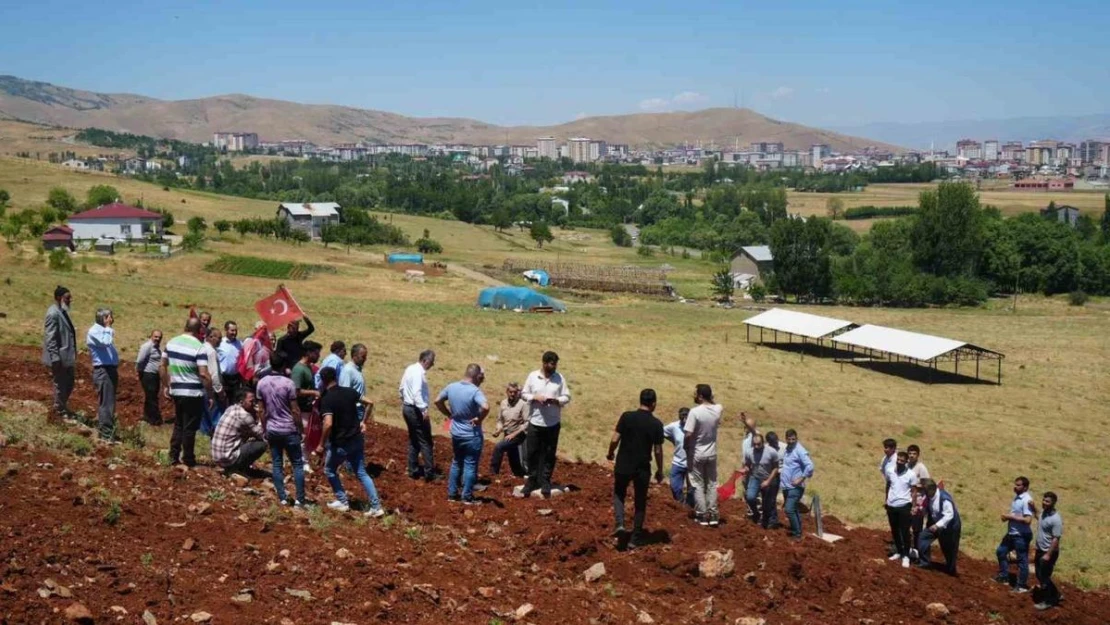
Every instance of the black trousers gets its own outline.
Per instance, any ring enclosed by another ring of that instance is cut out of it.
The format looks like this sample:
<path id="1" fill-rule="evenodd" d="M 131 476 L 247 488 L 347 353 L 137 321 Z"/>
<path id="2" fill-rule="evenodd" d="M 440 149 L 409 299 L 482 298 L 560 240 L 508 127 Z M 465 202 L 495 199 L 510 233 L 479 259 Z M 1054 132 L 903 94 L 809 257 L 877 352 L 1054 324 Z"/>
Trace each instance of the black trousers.
<path id="1" fill-rule="evenodd" d="M 911 544 L 910 541 L 911 511 L 912 507 L 910 503 L 903 506 L 886 506 L 887 515 L 896 552 L 903 557 L 909 557 Z"/>
<path id="2" fill-rule="evenodd" d="M 170 445 L 170 460 L 174 465 L 183 461 L 185 465 L 192 467 L 196 465 L 195 450 L 195 440 L 205 408 L 205 397 L 174 397 L 175 415 L 174 425 Z"/>
<path id="3" fill-rule="evenodd" d="M 523 491 L 530 492 L 538 488 L 546 494 L 550 492 L 551 486 L 551 480 L 555 466 L 558 443 L 561 424 L 548 427 L 542 427 L 529 424 L 526 435 L 526 443 L 529 456 L 527 464 L 529 475 Z"/>
<path id="4" fill-rule="evenodd" d="M 648 488 L 650 483 L 650 469 L 644 469 L 631 474 L 619 473 L 614 473 L 614 485 L 613 504 L 616 527 L 624 528 L 625 516 L 625 501 L 629 484 L 633 484 L 634 494 L 634 505 L 633 528 L 634 535 L 642 532 L 646 514 Z"/>
<path id="5" fill-rule="evenodd" d="M 912 509 L 911 511 L 911 539 L 910 546 L 916 549 L 920 539 L 924 526 L 925 517 L 923 509 L 922 513 L 916 516 L 912 516 Z"/>
<path id="6" fill-rule="evenodd" d="M 160 425 L 163 421 L 159 404 L 160 378 L 158 373 L 144 372 L 140 375 L 140 381 L 144 394 L 144 408 L 143 417 L 146 422 L 153 425 Z"/>
<path id="7" fill-rule="evenodd" d="M 499 442 L 495 445 L 491 455 L 490 466 L 490 474 L 499 475 L 503 459 L 507 456 L 513 476 L 521 477 L 525 474 L 520 457 L 520 447 L 526 436 L 522 434 L 518 434 L 512 438 L 506 438 Z"/>
<path id="8" fill-rule="evenodd" d="M 244 471 L 253 467 L 254 462 L 258 460 L 269 448 L 269 445 L 263 441 L 252 440 L 242 444 L 237 460 L 226 468 L 227 471 Z"/>
<path id="9" fill-rule="evenodd" d="M 409 440 L 407 463 L 407 471 L 410 477 L 417 477 L 423 474 L 427 478 L 432 477 L 434 466 L 434 452 L 430 421 L 425 419 L 421 411 L 417 407 L 410 405 L 403 405 L 402 414 L 407 428 Z M 421 454 L 423 458 L 423 466 L 420 462 Z"/>
<path id="10" fill-rule="evenodd" d="M 917 547 L 921 561 L 931 564 L 931 549 L 933 542 L 939 542 L 945 562 L 943 569 L 948 575 L 957 576 L 957 563 L 961 534 L 960 526 L 939 529 L 935 534 L 926 527 L 922 532 L 917 543 Z"/>
<path id="11" fill-rule="evenodd" d="M 1044 562 L 1043 558 L 1046 552 L 1040 549 L 1037 549 L 1034 569 L 1036 578 L 1040 587 L 1039 596 L 1041 601 L 1050 605 L 1055 605 L 1059 602 L 1060 594 L 1059 590 L 1052 581 L 1052 577 L 1059 554 L 1058 550 L 1052 553 L 1048 562 Z"/>
<path id="12" fill-rule="evenodd" d="M 228 405 L 236 403 L 235 398 L 239 388 L 242 386 L 242 378 L 237 374 L 227 374 L 221 373 L 221 379 Z"/>

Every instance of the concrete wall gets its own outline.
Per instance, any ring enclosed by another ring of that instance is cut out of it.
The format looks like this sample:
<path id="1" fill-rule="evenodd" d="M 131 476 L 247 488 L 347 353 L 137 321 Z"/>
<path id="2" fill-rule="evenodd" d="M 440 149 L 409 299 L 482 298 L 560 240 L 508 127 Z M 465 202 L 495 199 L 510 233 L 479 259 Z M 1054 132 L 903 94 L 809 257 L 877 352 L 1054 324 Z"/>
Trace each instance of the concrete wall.
<path id="1" fill-rule="evenodd" d="M 73 221 L 67 223 L 73 230 L 73 240 L 95 239 L 106 237 L 122 240 L 133 239 L 140 240 L 145 238 L 148 233 L 161 231 L 161 222 L 154 220 L 143 220 L 136 218 L 104 218 Z"/>

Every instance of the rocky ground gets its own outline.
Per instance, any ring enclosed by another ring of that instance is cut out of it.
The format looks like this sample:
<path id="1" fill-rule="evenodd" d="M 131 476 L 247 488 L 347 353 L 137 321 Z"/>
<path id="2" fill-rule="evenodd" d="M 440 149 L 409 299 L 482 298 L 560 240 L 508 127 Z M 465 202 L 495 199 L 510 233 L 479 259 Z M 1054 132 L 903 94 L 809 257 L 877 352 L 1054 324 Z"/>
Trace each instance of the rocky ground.
<path id="1" fill-rule="evenodd" d="M 153 450 L 98 446 L 84 458 L 22 440 L 0 451 L 0 623 L 237 623 L 312 624 L 392 622 L 415 623 L 719 623 L 736 624 L 1025 623 L 1110 624 L 1110 595 L 1066 587 L 1063 607 L 1043 613 L 1034 612 L 1030 595 L 1015 595 L 990 580 L 993 564 L 964 558 L 959 580 L 931 571 L 907 570 L 885 560 L 886 533 L 845 527 L 827 518 L 828 529 L 846 537 L 834 545 L 810 536 L 796 544 L 780 532 L 767 532 L 744 522 L 738 501 L 723 504 L 724 525 L 715 530 L 694 525 L 663 484 L 652 489 L 648 518 L 652 544 L 632 551 L 619 551 L 608 536 L 612 526 L 609 469 L 596 465 L 560 462 L 556 477 L 578 489 L 549 501 L 512 499 L 513 480 L 491 483 L 481 507 L 447 503 L 444 484 L 413 483 L 404 473 L 405 435 L 397 429 L 374 425 L 368 438 L 368 457 L 389 516 L 371 521 L 356 512 L 296 511 L 277 506 L 272 489 L 264 480 L 235 481 L 208 467 L 182 472 L 157 463 Z M 0 394 L 7 402 L 47 400 L 50 385 L 31 350 L 9 349 L 0 363 L 8 378 Z M 132 377 L 123 375 L 120 406 L 126 422 L 138 419 L 142 394 Z M 330 490 L 320 473 L 309 477 L 310 498 L 326 504 Z M 78 408 L 91 409 L 95 398 L 85 383 L 75 398 Z M 27 403 L 29 418 L 45 421 L 40 404 Z M 446 467 L 448 446 L 437 440 L 437 460 Z M 350 493 L 361 495 L 353 476 L 344 476 Z"/>

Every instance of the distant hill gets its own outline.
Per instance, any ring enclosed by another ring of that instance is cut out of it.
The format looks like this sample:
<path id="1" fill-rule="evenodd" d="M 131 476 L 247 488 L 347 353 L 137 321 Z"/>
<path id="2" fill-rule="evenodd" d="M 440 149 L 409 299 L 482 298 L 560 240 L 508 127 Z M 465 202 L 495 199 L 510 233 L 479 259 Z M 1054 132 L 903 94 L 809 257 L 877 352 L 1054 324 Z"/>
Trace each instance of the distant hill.
<path id="1" fill-rule="evenodd" d="M 7 76 L 0 76 L 0 117 L 75 128 L 91 127 L 199 142 L 211 140 L 212 132 L 233 130 L 255 132 L 264 140 L 303 139 L 322 144 L 350 142 L 406 143 L 534 144 L 537 137 L 551 135 L 560 140 L 580 136 L 639 146 L 659 146 L 692 142 L 713 143 L 725 147 L 757 141 L 782 141 L 788 149 L 807 149 L 813 144 L 824 143 L 841 152 L 869 146 L 898 150 L 896 146 L 768 118 L 748 109 L 708 109 L 703 111 L 590 117 L 555 126 L 528 126 L 506 127 L 463 118 L 415 118 L 387 112 L 332 105 L 313 105 L 234 94 L 192 100 L 170 101 L 129 94 L 106 94 L 90 92 Z"/>
<path id="2" fill-rule="evenodd" d="M 1056 116 L 938 122 L 903 123 L 896 122 L 837 127 L 840 132 L 862 135 L 914 149 L 928 149 L 932 144 L 938 149 L 954 149 L 957 140 L 968 138 L 979 140 L 996 139 L 1000 141 L 1015 140 L 1026 142 L 1044 139 L 1078 142 L 1088 139 L 1110 139 L 1110 113 L 1080 116 Z"/>

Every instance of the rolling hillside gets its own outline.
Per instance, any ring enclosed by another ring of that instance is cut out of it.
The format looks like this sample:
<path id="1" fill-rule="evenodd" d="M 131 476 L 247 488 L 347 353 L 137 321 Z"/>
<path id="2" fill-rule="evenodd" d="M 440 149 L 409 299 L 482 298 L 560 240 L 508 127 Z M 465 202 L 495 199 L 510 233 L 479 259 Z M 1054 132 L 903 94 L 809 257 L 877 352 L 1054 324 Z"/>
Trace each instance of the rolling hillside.
<path id="1" fill-rule="evenodd" d="M 537 136 L 551 135 L 561 140 L 577 135 L 640 146 L 667 145 L 690 142 L 716 143 L 724 147 L 756 141 L 782 141 L 788 149 L 806 149 L 816 143 L 824 143 L 836 150 L 849 150 L 871 145 L 891 149 L 897 147 L 870 140 L 775 120 L 748 109 L 710 109 L 694 112 L 639 114 L 586 118 L 555 126 L 502 127 L 470 119 L 448 118 L 415 118 L 387 112 L 330 105 L 312 105 L 233 94 L 192 100 L 166 101 L 137 95 L 96 93 L 0 75 L 0 117 L 75 128 L 93 127 L 200 142 L 210 140 L 213 132 L 233 130 L 257 132 L 263 140 L 305 139 L 322 144 L 362 141 L 384 143 L 534 144 Z"/>

